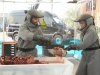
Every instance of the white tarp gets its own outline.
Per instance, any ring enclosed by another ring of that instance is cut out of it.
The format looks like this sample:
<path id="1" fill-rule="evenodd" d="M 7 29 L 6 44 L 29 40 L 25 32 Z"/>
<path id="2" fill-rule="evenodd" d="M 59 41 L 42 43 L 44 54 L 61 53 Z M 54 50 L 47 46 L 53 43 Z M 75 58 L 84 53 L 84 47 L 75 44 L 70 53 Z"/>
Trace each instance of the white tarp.
<path id="1" fill-rule="evenodd" d="M 26 65 L 1 65 L 0 68 L 0 75 L 72 75 L 74 66 L 71 62 L 67 60 L 67 57 L 64 64 L 60 63 L 54 64 L 43 64 L 39 65 L 41 64 Z"/>

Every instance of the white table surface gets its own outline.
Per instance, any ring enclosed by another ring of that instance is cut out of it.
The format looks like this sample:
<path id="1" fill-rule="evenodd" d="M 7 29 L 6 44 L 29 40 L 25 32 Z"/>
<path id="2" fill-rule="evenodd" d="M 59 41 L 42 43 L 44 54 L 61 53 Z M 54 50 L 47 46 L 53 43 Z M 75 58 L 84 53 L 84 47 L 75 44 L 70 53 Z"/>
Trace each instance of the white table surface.
<path id="1" fill-rule="evenodd" d="M 37 64 L 23 65 L 0 65 L 0 75 L 72 75 L 74 66 L 71 62 L 67 60 L 67 59 L 66 57 L 64 64 L 60 63 L 55 63 L 57 64 L 53 63 L 55 64 L 51 63 L 53 64 Z"/>

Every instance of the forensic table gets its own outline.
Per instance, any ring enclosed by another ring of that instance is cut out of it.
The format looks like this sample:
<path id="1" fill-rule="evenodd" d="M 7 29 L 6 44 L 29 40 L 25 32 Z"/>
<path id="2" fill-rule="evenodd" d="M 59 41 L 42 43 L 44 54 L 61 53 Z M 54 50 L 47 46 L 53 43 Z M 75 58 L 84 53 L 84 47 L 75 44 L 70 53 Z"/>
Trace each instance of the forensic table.
<path id="1" fill-rule="evenodd" d="M 0 65 L 0 75 L 72 75 L 74 66 L 71 62 L 66 59 L 68 58 L 65 58 L 64 63 L 58 63 L 44 64 L 29 64 L 25 65 L 27 64 L 21 65 Z"/>

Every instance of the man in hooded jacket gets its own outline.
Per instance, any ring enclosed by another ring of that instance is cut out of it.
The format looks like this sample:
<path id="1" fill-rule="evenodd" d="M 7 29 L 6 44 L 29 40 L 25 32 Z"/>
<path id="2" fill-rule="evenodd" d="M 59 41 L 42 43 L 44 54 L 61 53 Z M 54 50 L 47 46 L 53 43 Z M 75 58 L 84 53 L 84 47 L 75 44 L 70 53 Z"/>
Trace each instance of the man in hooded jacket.
<path id="1" fill-rule="evenodd" d="M 91 15 L 87 14 L 84 14 L 80 16 L 75 20 L 75 22 L 79 22 L 80 26 L 81 36 L 82 42 L 81 42 L 78 44 L 73 44 L 65 48 L 65 50 L 83 50 L 82 55 L 82 56 L 79 66 L 75 75 L 100 75 L 100 53 L 98 35 L 97 35 L 95 26 L 93 17 Z"/>
<path id="2" fill-rule="evenodd" d="M 42 30 L 40 28 L 38 24 L 39 20 L 39 18 L 42 18 L 44 16 L 36 10 L 34 9 L 30 10 L 28 10 L 26 14 L 25 22 L 20 26 L 18 36 L 19 37 L 18 40 L 18 50 L 16 54 L 16 56 L 25 56 L 32 55 L 36 57 L 37 55 L 37 50 L 35 48 L 36 45 L 39 44 L 43 45 L 45 42 L 45 44 L 49 44 L 50 42 L 49 38 L 43 36 Z"/>

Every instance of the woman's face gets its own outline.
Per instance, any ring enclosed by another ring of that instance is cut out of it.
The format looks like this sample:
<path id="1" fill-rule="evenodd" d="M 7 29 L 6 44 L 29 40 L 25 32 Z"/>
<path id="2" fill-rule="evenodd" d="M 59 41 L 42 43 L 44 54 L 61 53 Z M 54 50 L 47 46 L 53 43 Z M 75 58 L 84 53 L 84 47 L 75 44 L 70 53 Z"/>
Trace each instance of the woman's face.
<path id="1" fill-rule="evenodd" d="M 86 25 L 86 23 L 84 21 L 80 21 L 79 23 L 82 30 Z"/>

